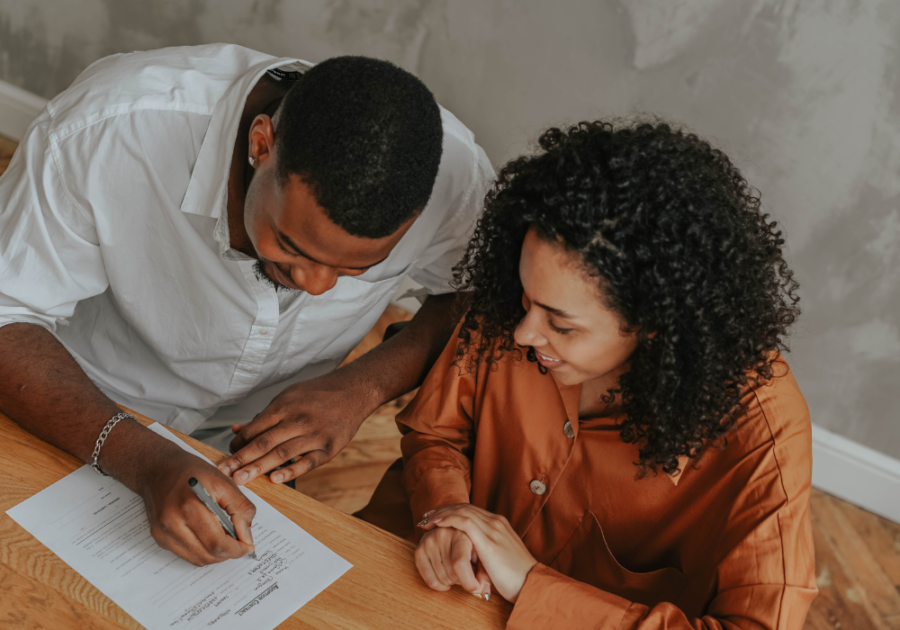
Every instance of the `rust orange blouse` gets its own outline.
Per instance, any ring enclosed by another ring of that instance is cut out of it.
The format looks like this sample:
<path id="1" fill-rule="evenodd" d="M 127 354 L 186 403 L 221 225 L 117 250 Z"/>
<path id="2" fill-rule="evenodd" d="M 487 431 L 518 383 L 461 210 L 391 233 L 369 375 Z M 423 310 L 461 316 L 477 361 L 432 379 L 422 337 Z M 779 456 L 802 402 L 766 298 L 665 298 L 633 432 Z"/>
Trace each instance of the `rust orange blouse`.
<path id="1" fill-rule="evenodd" d="M 509 621 L 509 629 L 652 628 L 801 628 L 816 591 L 809 497 L 811 474 L 811 423 L 805 401 L 786 363 L 779 356 L 776 379 L 745 394 L 746 411 L 722 449 L 710 448 L 695 462 L 686 462 L 674 477 L 662 473 L 636 480 L 638 447 L 621 442 L 613 417 L 578 421 L 579 386 L 563 388 L 531 362 L 505 357 L 491 370 L 482 365 L 474 374 L 452 365 L 457 343 L 453 338 L 412 402 L 397 419 L 403 436 L 404 477 L 414 519 L 441 505 L 468 502 L 505 516 L 539 562 L 529 574 Z"/>

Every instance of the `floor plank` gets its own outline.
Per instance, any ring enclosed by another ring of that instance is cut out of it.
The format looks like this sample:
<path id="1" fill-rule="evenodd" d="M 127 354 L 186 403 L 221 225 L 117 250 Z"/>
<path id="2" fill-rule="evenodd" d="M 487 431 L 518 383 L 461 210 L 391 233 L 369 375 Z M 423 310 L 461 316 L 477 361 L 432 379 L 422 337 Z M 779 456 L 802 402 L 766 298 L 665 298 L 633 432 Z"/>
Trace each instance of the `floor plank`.
<path id="1" fill-rule="evenodd" d="M 853 584 L 850 591 L 845 594 L 848 599 L 855 600 L 862 604 L 877 627 L 889 628 L 886 618 L 900 615 L 900 595 L 867 541 L 853 525 L 847 515 L 847 510 L 833 498 L 823 493 L 818 493 L 811 501 L 814 511 L 814 516 L 819 522 L 820 529 L 829 540 L 837 559 Z"/>
<path id="2" fill-rule="evenodd" d="M 2 136 L 0 136 L 0 176 L 5 171 L 17 146 L 17 143 Z"/>

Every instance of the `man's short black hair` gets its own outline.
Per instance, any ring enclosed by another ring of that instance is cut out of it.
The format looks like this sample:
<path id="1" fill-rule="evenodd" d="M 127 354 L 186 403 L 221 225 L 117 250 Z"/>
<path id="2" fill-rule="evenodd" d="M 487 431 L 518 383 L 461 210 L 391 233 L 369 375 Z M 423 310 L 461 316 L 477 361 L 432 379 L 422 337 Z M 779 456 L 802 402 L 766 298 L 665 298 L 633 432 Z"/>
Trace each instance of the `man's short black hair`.
<path id="1" fill-rule="evenodd" d="M 316 199 L 331 220 L 350 234 L 368 238 L 381 238 L 392 234 L 428 202 L 437 175 L 441 156 L 443 132 L 440 110 L 431 92 L 417 77 L 389 62 L 360 56 L 343 56 L 327 60 L 311 68 L 288 92 L 281 106 L 276 134 L 277 171 L 280 181 L 287 182 L 291 174 L 299 175 L 312 189 Z"/>

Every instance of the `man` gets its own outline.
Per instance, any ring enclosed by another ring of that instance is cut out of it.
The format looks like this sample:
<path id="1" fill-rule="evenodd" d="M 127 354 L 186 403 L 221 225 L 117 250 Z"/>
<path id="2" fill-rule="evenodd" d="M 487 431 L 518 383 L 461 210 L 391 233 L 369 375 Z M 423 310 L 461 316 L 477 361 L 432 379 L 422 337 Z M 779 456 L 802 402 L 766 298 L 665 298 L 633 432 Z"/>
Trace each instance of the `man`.
<path id="1" fill-rule="evenodd" d="M 333 458 L 377 406 L 417 386 L 445 344 L 453 328 L 451 270 L 470 233 L 493 170 L 469 131 L 413 76 L 388 63 L 359 57 L 336 58 L 315 66 L 224 44 L 112 56 L 92 65 L 34 121 L 0 183 L 0 409 L 32 433 L 112 475 L 144 498 L 153 534 L 160 545 L 201 566 L 250 552 L 253 507 L 235 487 L 295 459 L 272 476 L 273 481 L 287 481 Z M 334 370 L 374 323 L 407 274 L 424 285 L 430 296 L 403 332 L 349 366 Z M 234 423 L 233 455 L 216 470 L 128 418 L 120 420 L 118 402 L 170 426 L 202 437 L 224 449 Z M 240 540 L 230 539 L 188 488 L 188 478 L 196 476 L 232 517 Z"/>

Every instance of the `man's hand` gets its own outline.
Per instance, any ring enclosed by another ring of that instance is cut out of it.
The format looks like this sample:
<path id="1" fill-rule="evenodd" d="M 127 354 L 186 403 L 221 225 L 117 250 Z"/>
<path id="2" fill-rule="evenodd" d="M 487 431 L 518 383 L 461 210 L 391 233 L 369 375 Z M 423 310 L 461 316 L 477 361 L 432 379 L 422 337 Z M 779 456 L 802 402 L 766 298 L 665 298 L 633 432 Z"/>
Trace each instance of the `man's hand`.
<path id="1" fill-rule="evenodd" d="M 457 294 L 430 296 L 407 326 L 393 337 L 358 359 L 330 374 L 288 387 L 261 413 L 248 424 L 233 426 L 236 436 L 229 445 L 234 455 L 221 463 L 218 469 L 241 485 L 284 464 L 295 461 L 271 476 L 272 482 L 281 483 L 293 479 L 329 461 L 344 448 L 367 417 L 381 405 L 417 387 L 445 346 L 455 326 L 456 316 L 454 305 Z M 463 295 L 459 308 L 466 303 Z"/>
<path id="2" fill-rule="evenodd" d="M 137 489 L 144 500 L 152 535 L 159 545 L 197 566 L 203 566 L 242 557 L 254 551 L 251 529 L 251 523 L 256 511 L 255 506 L 237 487 L 233 482 L 207 463 L 174 444 L 155 457 L 141 473 Z M 238 538 L 234 539 L 227 534 L 215 516 L 196 496 L 187 482 L 192 477 L 197 478 L 213 498 L 232 518 Z"/>
<path id="3" fill-rule="evenodd" d="M 490 582 L 484 569 L 479 567 L 478 558 L 471 541 L 464 532 L 454 529 L 442 529 L 438 528 L 425 533 L 421 539 L 415 553 L 416 566 L 427 585 L 434 590 L 447 592 L 455 583 L 474 594 L 490 594 Z"/>
<path id="4" fill-rule="evenodd" d="M 371 391 L 357 391 L 337 373 L 290 386 L 281 393 L 249 424 L 232 428 L 237 432 L 230 445 L 234 455 L 219 464 L 219 470 L 232 477 L 237 484 L 242 485 L 292 460 L 296 461 L 270 476 L 273 482 L 280 483 L 293 479 L 329 461 L 346 446 L 361 424 L 377 404 L 368 402 Z"/>

